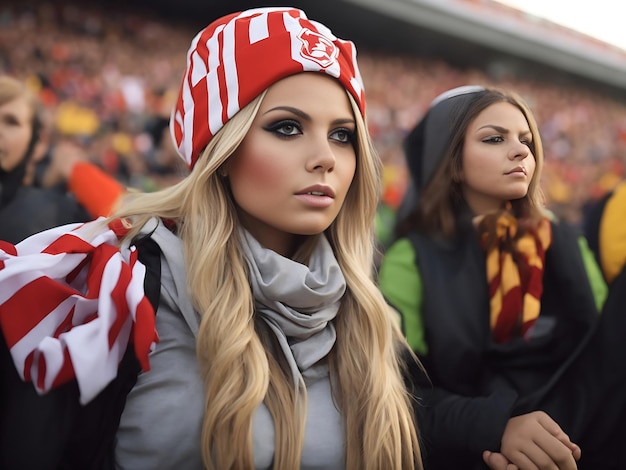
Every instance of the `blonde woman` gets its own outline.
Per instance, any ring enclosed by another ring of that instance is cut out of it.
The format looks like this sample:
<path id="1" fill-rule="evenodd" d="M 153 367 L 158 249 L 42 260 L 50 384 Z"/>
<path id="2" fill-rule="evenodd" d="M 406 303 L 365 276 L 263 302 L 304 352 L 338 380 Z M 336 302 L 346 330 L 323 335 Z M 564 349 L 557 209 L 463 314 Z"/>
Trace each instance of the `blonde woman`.
<path id="1" fill-rule="evenodd" d="M 74 349 L 70 341 L 59 341 L 62 354 L 66 345 L 83 403 L 97 400 L 107 380 L 86 370 L 81 361 L 95 362 L 101 349 L 107 376 L 130 340 L 144 369 L 127 395 L 114 441 L 115 468 L 186 469 L 322 468 L 329 469 L 422 469 L 412 398 L 401 373 L 408 348 L 394 318 L 372 280 L 373 222 L 379 195 L 380 164 L 364 123 L 365 101 L 353 43 L 336 38 L 325 25 L 308 20 L 302 11 L 290 8 L 261 8 L 221 17 L 199 33 L 192 42 L 179 98 L 171 119 L 171 132 L 180 153 L 191 169 L 189 176 L 177 185 L 153 194 L 129 195 L 104 232 L 89 225 L 49 236 L 50 244 L 81 252 L 93 263 L 85 277 L 98 288 L 98 310 L 91 316 L 106 323 L 105 347 L 89 341 L 91 351 Z M 144 273 L 129 243 L 149 239 L 160 251 L 160 296 L 155 320 L 134 280 Z M 10 268 L 27 257 L 27 248 L 5 249 L 5 269 L 0 271 L 0 288 L 21 282 Z M 46 370 L 28 368 L 32 362 L 18 360 L 17 340 L 8 340 L 15 362 L 40 386 L 55 381 Z M 85 265 L 83 256 L 65 266 L 67 255 L 55 266 L 71 275 L 62 279 L 72 285 Z M 66 333 L 75 337 L 92 324 L 87 320 Z M 33 346 L 33 354 L 52 363 L 43 347 Z M 2 326 L 11 339 L 19 336 L 6 321 Z M 108 249 L 119 237 L 121 250 Z M 89 299 L 94 287 L 80 293 Z M 43 287 L 58 292 L 58 285 Z"/>
<path id="2" fill-rule="evenodd" d="M 47 145 L 43 137 L 40 105 L 35 96 L 24 83 L 13 77 L 0 74 L 0 221 L 0 240 L 16 243 L 37 232 L 59 225 L 92 220 L 90 213 L 72 197 L 60 190 L 35 187 L 35 169 L 46 153 Z"/>

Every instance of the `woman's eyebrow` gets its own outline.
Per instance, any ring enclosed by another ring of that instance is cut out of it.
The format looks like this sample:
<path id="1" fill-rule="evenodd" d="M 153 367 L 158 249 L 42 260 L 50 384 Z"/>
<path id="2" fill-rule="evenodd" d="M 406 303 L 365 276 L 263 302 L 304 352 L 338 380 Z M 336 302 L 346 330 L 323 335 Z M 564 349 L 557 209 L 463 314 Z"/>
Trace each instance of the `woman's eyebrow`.
<path id="1" fill-rule="evenodd" d="M 298 108 L 287 106 L 279 106 L 272 108 L 262 114 L 265 115 L 275 111 L 287 111 L 292 113 L 300 117 L 305 120 L 311 121 L 312 117 L 307 113 Z M 347 124 L 356 125 L 354 118 L 350 117 L 345 118 L 338 118 L 332 121 L 333 125 Z"/>
<path id="2" fill-rule="evenodd" d="M 297 108 L 292 107 L 288 106 L 278 106 L 268 110 L 264 113 L 263 114 L 265 115 L 271 112 L 278 111 L 287 111 L 292 113 L 306 120 L 311 120 L 311 116 L 305 112 Z"/>
<path id="3" fill-rule="evenodd" d="M 504 128 L 503 127 L 491 124 L 487 124 L 487 125 L 482 126 L 477 130 L 481 130 L 487 128 L 491 128 L 501 133 L 507 133 L 508 131 L 508 129 Z"/>
<path id="4" fill-rule="evenodd" d="M 478 130 L 483 130 L 481 129 L 489 128 L 493 129 L 498 132 L 501 133 L 505 134 L 510 132 L 509 129 L 496 125 L 491 124 L 487 124 L 479 128 Z M 519 135 L 524 135 L 528 134 L 530 135 L 533 133 L 528 129 L 521 131 Z"/>

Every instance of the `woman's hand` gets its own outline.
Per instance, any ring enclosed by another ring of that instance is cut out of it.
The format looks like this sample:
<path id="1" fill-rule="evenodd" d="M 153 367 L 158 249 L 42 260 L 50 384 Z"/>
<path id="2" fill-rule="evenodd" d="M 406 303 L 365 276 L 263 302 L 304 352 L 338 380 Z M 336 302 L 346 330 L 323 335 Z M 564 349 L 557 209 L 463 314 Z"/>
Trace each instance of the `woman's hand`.
<path id="1" fill-rule="evenodd" d="M 483 451 L 483 460 L 491 470 L 519 470 L 517 466 L 509 462 L 507 458 L 500 453 L 488 451 Z"/>
<path id="2" fill-rule="evenodd" d="M 483 460 L 493 470 L 577 470 L 576 461 L 580 459 L 581 449 L 569 439 L 557 423 L 544 412 L 537 411 L 509 419 L 502 438 L 501 447 L 501 453 L 487 452 L 483 453 Z"/>
<path id="3" fill-rule="evenodd" d="M 61 183 L 69 181 L 70 176 L 75 164 L 82 161 L 87 161 L 87 156 L 85 151 L 76 143 L 69 140 L 61 140 L 56 142 L 51 152 L 50 163 L 47 169 L 42 182 L 42 186 L 47 187 L 53 187 Z"/>

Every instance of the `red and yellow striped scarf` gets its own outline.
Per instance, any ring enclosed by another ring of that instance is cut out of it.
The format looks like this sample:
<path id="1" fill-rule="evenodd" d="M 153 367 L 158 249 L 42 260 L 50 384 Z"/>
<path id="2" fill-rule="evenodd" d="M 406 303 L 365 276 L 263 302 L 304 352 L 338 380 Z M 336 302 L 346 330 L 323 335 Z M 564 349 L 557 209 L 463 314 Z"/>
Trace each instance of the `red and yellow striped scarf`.
<path id="1" fill-rule="evenodd" d="M 508 210 L 486 216 L 477 224 L 481 244 L 486 254 L 486 268 L 490 299 L 490 324 L 493 338 L 496 343 L 504 343 L 518 337 L 525 337 L 539 315 L 541 306 L 540 301 L 543 289 L 543 278 L 545 253 L 551 243 L 552 236 L 550 223 L 547 218 L 542 219 L 534 228 L 520 230 L 518 220 Z"/>

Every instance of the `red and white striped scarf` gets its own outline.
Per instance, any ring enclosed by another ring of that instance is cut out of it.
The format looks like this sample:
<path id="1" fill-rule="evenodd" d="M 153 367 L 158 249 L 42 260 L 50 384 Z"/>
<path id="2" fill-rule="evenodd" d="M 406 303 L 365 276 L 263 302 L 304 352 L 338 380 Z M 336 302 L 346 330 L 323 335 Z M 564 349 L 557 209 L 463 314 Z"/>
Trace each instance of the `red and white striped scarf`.
<path id="1" fill-rule="evenodd" d="M 26 381 L 31 381 L 39 393 L 43 394 L 53 388 L 76 378 L 79 387 L 81 404 L 87 404 L 116 377 L 118 366 L 130 341 L 134 344 L 135 353 L 144 371 L 150 370 L 148 356 L 158 339 L 155 327 L 154 311 L 144 292 L 145 267 L 137 260 L 137 251 L 132 247 L 118 247 L 118 241 L 128 232 L 121 220 L 105 225 L 101 217 L 93 222 L 61 226 L 34 235 L 15 245 L 0 241 L 0 326 L 19 374 Z"/>

